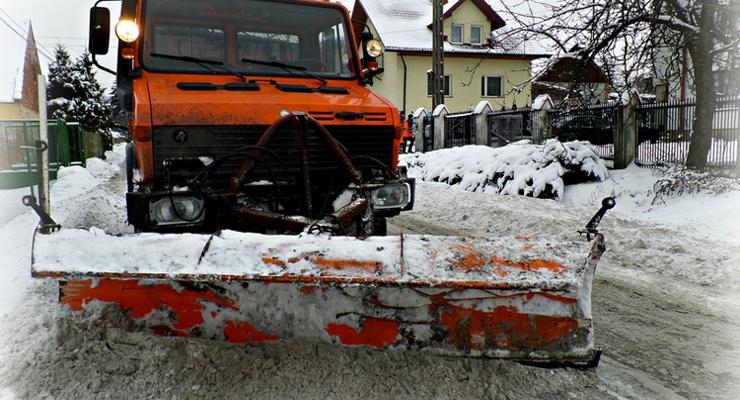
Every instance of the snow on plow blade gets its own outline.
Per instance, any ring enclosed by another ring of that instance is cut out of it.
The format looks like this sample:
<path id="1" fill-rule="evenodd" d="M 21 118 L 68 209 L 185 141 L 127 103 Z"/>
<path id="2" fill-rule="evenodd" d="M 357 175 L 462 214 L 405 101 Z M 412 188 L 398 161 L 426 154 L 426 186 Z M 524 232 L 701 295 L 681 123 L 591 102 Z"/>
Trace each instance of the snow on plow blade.
<path id="1" fill-rule="evenodd" d="M 60 280 L 60 301 L 74 310 L 111 303 L 120 307 L 137 328 L 167 335 L 209 338 L 238 343 L 253 343 L 292 339 L 377 348 L 423 349 L 451 355 L 484 356 L 555 365 L 593 366 L 599 359 L 592 340 L 591 287 L 597 262 L 604 251 L 604 238 L 600 233 L 590 245 L 585 240 L 568 242 L 521 237 L 469 238 L 405 235 L 360 239 L 344 237 L 272 236 L 226 231 L 217 236 L 190 234 L 144 234 L 116 237 L 94 230 L 65 229 L 49 235 L 36 234 L 34 241 L 32 274 L 36 277 Z"/>

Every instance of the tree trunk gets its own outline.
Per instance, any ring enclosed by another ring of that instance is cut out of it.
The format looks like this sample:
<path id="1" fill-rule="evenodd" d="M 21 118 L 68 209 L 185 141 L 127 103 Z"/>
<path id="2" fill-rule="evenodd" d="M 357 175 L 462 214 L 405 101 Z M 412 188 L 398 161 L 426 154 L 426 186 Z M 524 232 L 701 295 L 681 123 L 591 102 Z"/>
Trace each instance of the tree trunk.
<path id="1" fill-rule="evenodd" d="M 711 148 L 712 140 L 713 115 L 716 103 L 716 92 L 713 71 L 712 72 L 713 60 L 711 53 L 713 46 L 712 30 L 715 24 L 716 4 L 713 0 L 703 2 L 699 23 L 699 32 L 687 35 L 687 43 L 694 73 L 694 86 L 696 94 L 696 102 L 694 118 L 692 122 L 692 132 L 689 150 L 686 163 L 687 166 L 703 170 L 707 168 L 707 157 Z"/>

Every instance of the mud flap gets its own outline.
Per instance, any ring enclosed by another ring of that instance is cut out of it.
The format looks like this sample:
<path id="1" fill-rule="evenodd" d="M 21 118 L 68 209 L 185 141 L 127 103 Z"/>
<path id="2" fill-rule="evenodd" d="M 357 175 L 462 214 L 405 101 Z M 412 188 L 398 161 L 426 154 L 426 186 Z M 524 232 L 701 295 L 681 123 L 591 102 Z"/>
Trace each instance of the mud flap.
<path id="1" fill-rule="evenodd" d="M 341 345 L 385 349 L 423 350 L 448 355 L 495 357 L 543 365 L 591 366 L 600 353 L 594 348 L 591 312 L 591 287 L 597 263 L 604 251 L 604 238 L 600 233 L 590 245 L 582 241 L 565 242 L 554 238 L 503 237 L 494 239 L 411 235 L 360 239 L 341 237 L 303 236 L 272 236 L 226 231 L 219 236 L 188 234 L 173 235 L 149 234 L 115 237 L 94 231 L 65 229 L 50 235 L 37 235 L 34 240 L 32 276 L 60 280 L 60 301 L 74 310 L 113 305 L 121 308 L 135 328 L 172 336 L 190 336 L 240 343 L 256 343 L 283 340 L 320 341 Z"/>

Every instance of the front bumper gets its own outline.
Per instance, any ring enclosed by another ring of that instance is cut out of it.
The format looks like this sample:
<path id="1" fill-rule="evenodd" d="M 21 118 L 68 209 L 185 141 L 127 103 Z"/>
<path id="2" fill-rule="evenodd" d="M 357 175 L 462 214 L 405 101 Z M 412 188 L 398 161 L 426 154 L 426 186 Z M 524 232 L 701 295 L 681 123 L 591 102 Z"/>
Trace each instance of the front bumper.
<path id="1" fill-rule="evenodd" d="M 274 229 L 278 233 L 300 231 L 304 227 L 317 222 L 328 221 L 340 228 L 359 213 L 363 214 L 363 218 L 386 218 L 396 216 L 401 212 L 413 209 L 415 194 L 415 178 L 403 178 L 393 182 L 364 185 L 354 189 L 358 195 L 351 203 L 329 215 L 311 219 L 306 217 L 281 214 L 277 211 L 258 208 L 248 208 L 237 201 L 237 195 L 232 192 L 210 191 L 206 192 L 180 191 L 175 192 L 163 191 L 127 192 L 126 197 L 128 222 L 143 231 L 164 232 L 211 232 L 221 229 L 230 229 L 251 232 L 270 232 Z M 178 198 L 195 198 L 203 204 L 203 211 L 192 218 L 177 219 L 173 221 L 157 221 L 154 216 L 158 213 L 152 211 L 152 207 L 156 204 L 179 203 Z M 392 208 L 375 209 L 372 200 L 372 192 L 386 185 L 404 185 L 409 188 L 408 201 L 400 207 Z M 358 205 L 362 199 L 366 199 L 362 206 Z M 270 220 L 276 220 L 273 224 Z"/>

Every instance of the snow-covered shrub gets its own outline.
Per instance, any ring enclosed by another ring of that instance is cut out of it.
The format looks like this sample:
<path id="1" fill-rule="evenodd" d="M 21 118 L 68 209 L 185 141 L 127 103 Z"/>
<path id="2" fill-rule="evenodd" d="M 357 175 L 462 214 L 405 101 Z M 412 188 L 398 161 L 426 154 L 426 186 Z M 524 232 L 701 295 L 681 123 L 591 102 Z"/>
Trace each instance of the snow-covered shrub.
<path id="1" fill-rule="evenodd" d="M 740 189 L 740 179 L 724 173 L 723 171 L 700 171 L 680 165 L 670 167 L 663 171 L 664 177 L 657 180 L 653 188 L 655 195 L 652 203 L 655 204 L 665 203 L 665 198 L 676 197 L 689 194 L 698 193 L 719 194 L 734 190 Z"/>
<path id="2" fill-rule="evenodd" d="M 463 190 L 522 195 L 541 198 L 561 199 L 565 184 L 593 180 L 602 181 L 608 177 L 608 171 L 602 159 L 599 158 L 594 148 L 587 142 L 572 142 L 562 143 L 555 139 L 550 139 L 542 145 L 535 145 L 526 140 L 514 143 L 498 148 L 474 145 L 403 156 L 402 160 L 406 162 L 410 175 L 422 180 L 441 182 L 461 187 Z"/>

